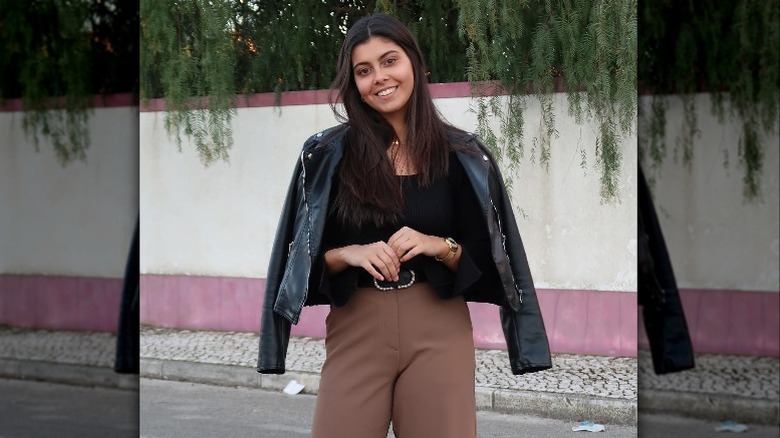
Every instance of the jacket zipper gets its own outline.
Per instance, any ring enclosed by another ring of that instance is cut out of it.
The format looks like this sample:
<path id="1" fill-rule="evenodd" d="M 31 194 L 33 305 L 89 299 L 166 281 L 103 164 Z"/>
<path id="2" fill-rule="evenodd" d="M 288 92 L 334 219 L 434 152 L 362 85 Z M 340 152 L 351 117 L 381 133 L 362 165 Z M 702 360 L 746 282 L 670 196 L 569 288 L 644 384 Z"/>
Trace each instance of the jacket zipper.
<path id="1" fill-rule="evenodd" d="M 511 260 L 508 253 L 506 249 L 506 237 L 503 231 L 501 221 L 501 217 L 489 193 L 488 194 L 488 198 L 490 202 L 496 216 L 498 222 L 499 232 L 501 234 L 503 251 L 507 259 L 510 264 L 509 269 L 510 274 L 511 272 Z M 512 273 L 512 279 L 515 289 L 518 293 L 519 301 L 522 305 L 523 301 L 522 299 L 523 291 L 517 285 L 514 275 Z"/>
<path id="2" fill-rule="evenodd" d="M 302 190 L 303 202 L 306 214 L 306 248 L 309 259 L 310 267 L 312 258 L 311 251 L 311 222 L 310 209 L 308 203 L 306 183 L 306 168 L 305 159 L 307 156 L 307 152 L 303 151 L 301 154 L 302 178 Z M 306 280 L 304 284 L 304 298 L 301 302 L 301 307 L 297 310 L 299 315 L 308 295 L 308 291 L 309 279 L 311 271 L 311 267 L 310 269 L 306 269 Z M 308 158 L 311 158 L 312 153 L 308 152 Z"/>

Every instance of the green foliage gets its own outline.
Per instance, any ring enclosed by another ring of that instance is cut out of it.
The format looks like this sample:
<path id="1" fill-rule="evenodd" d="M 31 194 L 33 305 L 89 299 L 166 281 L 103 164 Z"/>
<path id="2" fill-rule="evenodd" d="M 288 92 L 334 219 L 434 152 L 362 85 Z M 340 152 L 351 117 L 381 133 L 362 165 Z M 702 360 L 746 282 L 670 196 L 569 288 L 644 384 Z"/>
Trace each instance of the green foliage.
<path id="1" fill-rule="evenodd" d="M 431 82 L 463 81 L 464 77 L 465 52 L 463 43 L 452 36 L 456 27 L 457 11 L 450 0 L 432 2 L 423 0 L 398 2 L 385 0 L 373 1 L 349 0 L 334 1 L 300 0 L 253 0 L 212 2 L 203 0 L 144 0 L 142 4 L 141 43 L 142 98 L 164 97 L 167 106 L 166 127 L 181 146 L 182 134 L 193 139 L 203 161 L 207 164 L 216 159 L 227 159 L 232 140 L 230 123 L 234 110 L 236 94 L 275 92 L 278 99 L 284 91 L 327 89 L 335 76 L 336 58 L 346 32 L 355 21 L 374 11 L 393 12 L 408 24 L 415 35 L 428 62 Z"/>
<path id="2" fill-rule="evenodd" d="M 664 141 L 666 126 L 665 112 L 670 98 L 681 98 L 684 110 L 683 128 L 675 143 L 674 156 L 682 155 L 683 164 L 690 167 L 694 151 L 694 141 L 698 133 L 693 94 L 706 92 L 712 95 L 711 111 L 722 122 L 735 117 L 742 128 L 738 152 L 743 171 L 743 195 L 750 201 L 760 199 L 760 180 L 763 167 L 764 148 L 763 139 L 777 128 L 780 74 L 780 4 L 776 1 L 752 0 L 690 0 L 685 2 L 644 2 L 640 4 L 641 37 L 640 46 L 644 48 L 640 58 L 639 83 L 642 91 L 652 95 L 649 114 L 640 113 L 640 161 L 648 164 L 651 172 L 660 166 L 667 154 Z"/>
<path id="3" fill-rule="evenodd" d="M 129 1 L 120 2 L 93 0 L 34 0 L 28 1 L 0 0 L 0 39 L 2 46 L 0 53 L 0 99 L 22 98 L 24 111 L 23 124 L 26 134 L 32 137 L 37 150 L 42 137 L 51 141 L 59 162 L 64 165 L 75 160 L 85 160 L 90 141 L 87 125 L 94 93 L 132 92 L 138 77 L 134 62 L 128 60 L 137 57 L 137 7 L 137 2 Z"/>
<path id="4" fill-rule="evenodd" d="M 236 71 L 236 81 L 240 93 L 272 92 L 279 93 L 287 91 L 326 88 L 335 75 L 335 58 L 340 46 L 345 28 L 357 19 L 356 10 L 349 2 L 329 2 L 296 0 L 290 1 L 268 1 L 255 0 L 235 3 L 232 23 L 238 48 L 238 65 Z"/>
<path id="5" fill-rule="evenodd" d="M 182 134 L 192 138 L 204 164 L 208 164 L 217 159 L 227 159 L 232 142 L 231 120 L 234 113 L 235 83 L 233 75 L 236 62 L 236 51 L 230 35 L 230 22 L 232 15 L 231 2 L 199 0 L 187 1 L 165 0 L 143 0 L 141 4 L 141 70 L 144 75 L 141 84 L 141 97 L 150 97 L 160 93 L 165 97 L 167 108 L 165 123 L 168 133 L 175 138 L 181 149 Z M 159 72 L 156 77 L 151 72 Z"/>
<path id="6" fill-rule="evenodd" d="M 602 192 L 607 200 L 616 197 L 621 155 L 621 137 L 633 129 L 636 110 L 636 5 L 634 1 L 593 2 L 581 0 L 496 2 L 492 0 L 418 0 L 330 1 L 308 0 L 252 0 L 210 3 L 200 0 L 148 0 L 142 3 L 142 95 L 147 98 L 164 97 L 170 111 L 165 124 L 181 140 L 180 133 L 193 137 L 205 163 L 226 156 L 231 143 L 229 124 L 233 103 L 229 98 L 229 78 L 233 80 L 233 93 L 281 92 L 295 90 L 328 88 L 335 74 L 335 59 L 347 30 L 355 21 L 373 11 L 391 12 L 411 28 L 428 63 L 430 82 L 471 81 L 484 97 L 477 102 L 478 133 L 511 170 L 517 167 L 524 155 L 524 112 L 529 91 L 537 94 L 543 114 L 531 147 L 531 156 L 547 166 L 551 156 L 551 138 L 556 135 L 552 93 L 564 87 L 578 92 L 569 94 L 569 111 L 580 121 L 596 119 L 601 133 L 594 149 L 602 172 Z M 219 70 L 203 68 L 203 59 L 220 55 L 209 51 L 231 46 L 236 58 L 221 58 Z M 491 116 L 499 116 L 501 139 L 486 123 Z M 209 8 L 219 11 L 213 23 L 206 23 L 201 17 Z M 197 106 L 198 98 L 209 96 L 209 107 Z M 198 43 L 208 35 L 213 44 Z M 489 94 L 481 85 L 492 87 Z M 219 82 L 220 86 L 202 86 Z"/>
<path id="7" fill-rule="evenodd" d="M 365 10 L 389 13 L 396 17 L 409 28 L 417 41 L 428 65 L 429 81 L 433 83 L 450 82 L 457 82 L 465 80 L 465 46 L 462 40 L 455 38 L 457 31 L 458 10 L 453 0 L 439 0 L 435 1 L 427 0 L 406 1 L 392 0 L 377 0 L 375 6 L 365 1 Z M 340 47 L 342 38 L 338 40 Z"/>
<path id="8" fill-rule="evenodd" d="M 501 121 L 501 139 L 494 135 L 484 137 L 489 147 L 513 169 L 525 153 L 523 111 L 530 93 L 539 100 L 542 115 L 531 149 L 531 157 L 547 166 L 552 153 L 550 147 L 552 136 L 557 136 L 551 94 L 560 89 L 568 90 L 568 110 L 578 123 L 592 119 L 599 125 L 599 136 L 594 150 L 601 170 L 601 195 L 607 201 L 616 199 L 621 156 L 621 138 L 633 131 L 636 112 L 636 62 L 637 22 L 635 1 L 606 1 L 564 0 L 497 2 L 490 0 L 458 0 L 460 13 L 458 25 L 460 34 L 468 43 L 466 54 L 468 80 L 474 84 L 476 93 L 483 96 L 478 104 L 478 133 L 487 134 L 489 116 L 498 116 Z M 495 96 L 485 96 L 487 84 L 509 95 L 508 104 L 502 107 Z"/>
<path id="9" fill-rule="evenodd" d="M 3 15 L 0 30 L 0 38 L 4 41 L 5 51 L 0 57 L 0 70 L 10 82 L 2 88 L 2 97 L 22 97 L 24 106 L 23 126 L 27 134 L 33 138 L 37 150 L 40 142 L 40 134 L 50 139 L 60 162 L 64 164 L 76 159 L 84 160 L 90 143 L 86 126 L 89 110 L 90 92 L 88 79 L 90 75 L 89 41 L 83 28 L 88 16 L 87 4 L 83 2 L 51 1 L 18 2 L 5 1 L 0 7 Z M 12 88 L 10 80 L 16 82 Z"/>
<path id="10" fill-rule="evenodd" d="M 477 132 L 512 171 L 523 158 L 524 110 L 528 92 L 536 92 L 542 108 L 542 117 L 530 153 L 547 167 L 551 154 L 551 138 L 556 135 L 552 93 L 561 86 L 582 92 L 569 94 L 569 110 L 579 121 L 595 117 L 601 130 L 595 150 L 602 170 L 602 192 L 606 198 L 616 197 L 621 152 L 619 147 L 621 135 L 632 130 L 635 114 L 636 3 L 630 1 L 593 4 L 587 1 L 539 2 L 441 1 L 346 0 L 329 2 L 306 0 L 233 2 L 227 25 L 214 26 L 225 44 L 233 44 L 236 60 L 222 60 L 220 70 L 202 72 L 199 66 L 211 46 L 194 44 L 206 31 L 194 10 L 223 6 L 198 0 L 145 2 L 142 7 L 142 64 L 144 97 L 164 97 L 171 111 L 165 122 L 170 132 L 192 135 L 206 163 L 217 157 L 226 158 L 231 138 L 225 136 L 221 146 L 215 133 L 228 133 L 232 102 L 223 99 L 225 106 L 210 105 L 208 112 L 189 107 L 192 96 L 216 96 L 209 88 L 197 89 L 192 85 L 211 80 L 209 74 L 233 78 L 236 93 L 277 92 L 328 88 L 335 73 L 335 58 L 348 28 L 358 19 L 373 11 L 391 12 L 409 26 L 426 57 L 432 82 L 472 81 L 480 94 L 479 84 L 489 80 L 494 89 L 477 102 L 479 122 Z M 499 116 L 502 138 L 498 137 L 486 123 L 491 116 Z M 210 122 L 204 118 L 217 110 L 227 115 Z M 508 94 L 508 105 L 504 107 L 496 92 Z M 207 130 L 215 147 L 203 146 Z M 188 117 L 200 117 L 197 125 Z M 456 30 L 462 38 L 454 38 Z"/>

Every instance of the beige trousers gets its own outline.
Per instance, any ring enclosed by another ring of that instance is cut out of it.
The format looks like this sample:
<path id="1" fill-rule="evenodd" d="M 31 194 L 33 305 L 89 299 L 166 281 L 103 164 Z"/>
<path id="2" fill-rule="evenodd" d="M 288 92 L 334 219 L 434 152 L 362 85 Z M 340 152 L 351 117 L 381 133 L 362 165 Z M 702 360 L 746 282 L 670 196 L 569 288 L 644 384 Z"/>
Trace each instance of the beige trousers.
<path id="1" fill-rule="evenodd" d="M 427 283 L 418 283 L 407 289 L 384 292 L 370 288 L 359 288 L 344 307 L 332 307 L 326 319 L 326 359 L 322 370 L 314 417 L 312 438 L 386 438 L 390 421 L 397 438 L 474 438 L 476 434 L 476 409 L 474 385 L 475 361 L 471 321 L 467 305 L 461 296 L 447 301 L 439 298 Z"/>

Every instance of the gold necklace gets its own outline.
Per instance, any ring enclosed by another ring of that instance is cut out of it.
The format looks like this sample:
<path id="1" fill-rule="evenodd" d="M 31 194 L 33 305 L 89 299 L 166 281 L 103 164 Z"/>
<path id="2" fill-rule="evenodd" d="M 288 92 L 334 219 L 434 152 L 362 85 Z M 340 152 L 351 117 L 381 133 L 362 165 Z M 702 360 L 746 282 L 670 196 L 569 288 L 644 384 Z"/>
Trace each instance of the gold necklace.
<path id="1" fill-rule="evenodd" d="M 399 163 L 399 158 L 401 154 L 401 144 L 399 139 L 396 138 L 392 140 L 391 145 L 389 149 L 389 153 L 394 172 L 397 175 L 402 175 L 406 174 L 406 165 L 405 160 Z"/>
<path id="2" fill-rule="evenodd" d="M 389 154 L 394 171 L 396 166 L 397 162 L 398 155 L 400 151 L 400 142 L 396 137 L 391 141 L 391 145 L 388 149 L 388 154 Z"/>
<path id="3" fill-rule="evenodd" d="M 401 153 L 401 144 L 400 139 L 396 138 L 392 140 L 391 145 L 388 149 L 388 151 L 394 171 L 397 175 L 409 175 L 411 171 L 415 171 L 416 167 L 411 164 L 407 155 Z M 400 173 L 395 171 L 400 170 Z"/>

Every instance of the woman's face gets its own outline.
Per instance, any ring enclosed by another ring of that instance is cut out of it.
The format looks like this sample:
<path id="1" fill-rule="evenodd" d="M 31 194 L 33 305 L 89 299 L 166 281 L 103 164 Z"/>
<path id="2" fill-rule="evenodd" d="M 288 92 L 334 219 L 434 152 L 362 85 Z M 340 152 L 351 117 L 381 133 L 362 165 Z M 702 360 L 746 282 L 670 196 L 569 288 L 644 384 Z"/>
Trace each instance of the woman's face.
<path id="1" fill-rule="evenodd" d="M 414 88 L 414 77 L 412 64 L 409 58 L 401 47 L 388 38 L 376 36 L 354 47 L 352 55 L 353 76 L 359 92 L 363 100 L 371 107 L 388 119 L 404 120 L 406 109 Z"/>

